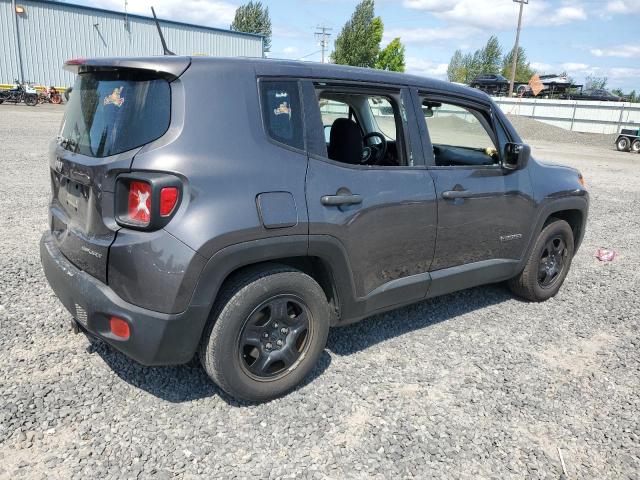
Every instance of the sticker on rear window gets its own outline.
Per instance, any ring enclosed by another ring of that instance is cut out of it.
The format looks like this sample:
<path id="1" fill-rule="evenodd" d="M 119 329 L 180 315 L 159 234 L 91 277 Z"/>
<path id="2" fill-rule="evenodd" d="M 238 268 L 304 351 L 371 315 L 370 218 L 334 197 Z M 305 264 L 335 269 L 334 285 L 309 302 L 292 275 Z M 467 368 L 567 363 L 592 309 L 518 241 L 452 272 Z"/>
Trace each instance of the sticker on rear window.
<path id="1" fill-rule="evenodd" d="M 106 105 L 112 104 L 119 107 L 123 104 L 125 99 L 121 95 L 123 88 L 122 86 L 114 89 L 112 93 L 104 98 L 103 104 Z"/>
<path id="2" fill-rule="evenodd" d="M 291 117 L 291 115 L 292 111 L 287 102 L 282 102 L 275 110 L 274 108 L 274 113 L 276 116 L 285 114 Z"/>

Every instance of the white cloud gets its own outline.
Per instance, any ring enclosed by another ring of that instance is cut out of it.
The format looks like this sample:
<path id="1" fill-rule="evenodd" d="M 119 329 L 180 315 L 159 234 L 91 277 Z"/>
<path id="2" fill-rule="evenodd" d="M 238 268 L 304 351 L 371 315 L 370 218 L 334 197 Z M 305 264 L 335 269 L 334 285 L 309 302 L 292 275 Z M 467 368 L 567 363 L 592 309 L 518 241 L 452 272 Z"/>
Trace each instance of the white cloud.
<path id="1" fill-rule="evenodd" d="M 536 72 L 543 74 L 550 73 L 554 73 L 553 71 L 555 67 L 552 65 L 548 63 L 531 62 L 530 65 Z"/>
<path id="2" fill-rule="evenodd" d="M 594 56 L 601 57 L 609 57 L 632 58 L 640 58 L 640 44 L 636 45 L 622 45 L 606 48 L 601 48 L 591 49 L 590 51 Z"/>
<path id="3" fill-rule="evenodd" d="M 640 0 L 610 0 L 606 2 L 605 11 L 612 14 L 640 14 Z"/>
<path id="4" fill-rule="evenodd" d="M 299 52 L 300 51 L 299 48 L 298 48 L 294 46 L 288 46 L 283 49 L 283 53 L 289 55 L 291 55 Z"/>
<path id="5" fill-rule="evenodd" d="M 498 30 L 512 29 L 516 25 L 518 12 L 517 4 L 503 0 L 404 0 L 403 5 L 407 8 L 427 11 L 432 13 L 437 17 L 460 26 L 471 26 L 479 28 Z M 562 25 L 575 21 L 583 20 L 588 17 L 582 5 L 565 3 L 557 9 L 547 0 L 538 0 L 524 6 L 523 21 L 525 25 L 537 26 Z"/>
<path id="6" fill-rule="evenodd" d="M 415 57 L 408 57 L 406 60 L 406 72 L 412 74 L 431 77 L 441 78 L 441 79 L 446 77 L 448 65 L 447 63 L 437 63 Z"/>
<path id="7" fill-rule="evenodd" d="M 129 13 L 151 16 L 151 6 L 153 6 L 159 18 L 209 26 L 228 28 L 234 17 L 237 5 L 225 1 L 211 0 L 182 0 L 178 2 L 171 0 L 137 0 L 129 2 L 127 9 Z M 120 0 L 90 0 L 86 2 L 75 1 L 75 3 L 89 4 L 96 7 L 119 11 L 124 11 L 124 3 Z"/>
<path id="8" fill-rule="evenodd" d="M 401 37 L 402 43 L 426 43 L 441 42 L 450 40 L 467 38 L 478 33 L 477 29 L 471 29 L 467 27 L 454 27 L 444 28 L 415 28 L 393 29 L 385 30 L 384 35 L 384 41 L 388 42 L 397 37 Z"/>
<path id="9" fill-rule="evenodd" d="M 582 7 L 570 6 L 566 6 L 560 8 L 554 12 L 552 16 L 549 20 L 551 24 L 556 25 L 561 25 L 575 21 L 585 20 L 587 17 L 586 13 Z"/>
<path id="10" fill-rule="evenodd" d="M 570 72 L 568 71 L 575 72 L 583 72 L 588 71 L 591 67 L 587 64 L 581 63 L 568 62 L 560 64 L 561 69 Z"/>

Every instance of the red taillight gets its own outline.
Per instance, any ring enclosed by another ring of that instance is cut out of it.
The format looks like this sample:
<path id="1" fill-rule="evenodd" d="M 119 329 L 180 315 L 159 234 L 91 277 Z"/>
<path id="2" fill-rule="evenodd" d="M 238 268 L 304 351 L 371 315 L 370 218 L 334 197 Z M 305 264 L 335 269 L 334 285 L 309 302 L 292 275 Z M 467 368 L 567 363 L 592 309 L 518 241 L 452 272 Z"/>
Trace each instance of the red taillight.
<path id="1" fill-rule="evenodd" d="M 150 223 L 151 215 L 152 197 L 151 199 L 152 190 L 150 184 L 142 181 L 132 181 L 129 183 L 128 204 L 128 220 L 141 225 L 146 225 Z"/>
<path id="2" fill-rule="evenodd" d="M 165 187 L 161 189 L 160 196 L 160 214 L 162 217 L 166 217 L 170 215 L 173 211 L 178 199 L 178 189 L 175 187 Z"/>
<path id="3" fill-rule="evenodd" d="M 112 334 L 122 339 L 128 339 L 130 336 L 130 328 L 128 323 L 124 320 L 118 317 L 112 316 L 110 319 L 110 329 Z"/>

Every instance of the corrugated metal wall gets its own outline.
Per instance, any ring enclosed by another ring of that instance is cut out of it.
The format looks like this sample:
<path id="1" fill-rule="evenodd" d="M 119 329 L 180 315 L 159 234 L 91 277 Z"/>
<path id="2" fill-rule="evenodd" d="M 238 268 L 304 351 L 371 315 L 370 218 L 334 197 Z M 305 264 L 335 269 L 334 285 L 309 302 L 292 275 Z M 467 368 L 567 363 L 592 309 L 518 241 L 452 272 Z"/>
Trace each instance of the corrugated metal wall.
<path id="1" fill-rule="evenodd" d="M 84 57 L 162 55 L 161 43 L 153 20 L 129 15 L 127 23 L 124 14 L 77 7 L 73 5 L 36 1 L 19 0 L 17 4 L 25 6 L 26 13 L 18 16 L 18 28 L 21 47 L 25 80 L 38 84 L 63 86 L 73 84 L 73 75 L 63 70 L 61 65 L 69 58 Z M 161 21 L 161 27 L 169 48 L 178 55 L 204 54 L 214 56 L 239 56 L 262 57 L 262 37 Z M 12 5 L 10 0 L 0 0 L 0 83 L 11 83 L 13 79 L 20 77 Z"/>

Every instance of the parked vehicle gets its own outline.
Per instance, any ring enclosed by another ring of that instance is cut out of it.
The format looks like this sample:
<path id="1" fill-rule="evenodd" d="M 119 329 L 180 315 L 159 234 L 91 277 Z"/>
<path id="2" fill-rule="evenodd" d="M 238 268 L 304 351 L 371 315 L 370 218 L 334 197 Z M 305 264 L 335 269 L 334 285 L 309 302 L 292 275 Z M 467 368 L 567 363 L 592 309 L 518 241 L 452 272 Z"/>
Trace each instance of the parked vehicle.
<path id="1" fill-rule="evenodd" d="M 600 101 L 604 101 L 621 102 L 626 100 L 604 89 L 588 89 L 590 90 L 585 90 L 579 93 L 571 93 L 567 94 L 567 98 L 574 100 L 585 100 Z"/>
<path id="2" fill-rule="evenodd" d="M 498 96 L 507 94 L 509 86 L 509 81 L 503 76 L 499 74 L 484 74 L 477 77 L 471 82 L 470 86 L 483 91 L 491 95 Z"/>
<path id="3" fill-rule="evenodd" d="M 630 151 L 634 153 L 640 153 L 640 129 L 622 129 L 616 141 L 616 147 L 618 151 Z"/>
<path id="4" fill-rule="evenodd" d="M 530 83 L 535 79 L 535 75 L 528 83 L 516 85 L 516 92 L 518 96 L 523 97 L 554 98 L 565 98 L 570 90 L 581 89 L 583 85 L 573 84 L 571 80 L 565 75 L 548 74 L 537 76 L 543 88 L 535 95 Z"/>
<path id="5" fill-rule="evenodd" d="M 499 107 L 483 92 L 441 81 L 384 71 L 291 61 L 173 56 L 72 61 L 67 65 L 79 73 L 60 133 L 49 154 L 52 188 L 48 230 L 41 239 L 41 262 L 50 285 L 73 317 L 73 326 L 98 337 L 143 365 L 185 364 L 197 353 L 206 372 L 225 392 L 248 401 L 265 401 L 291 390 L 305 378 L 323 353 L 329 327 L 351 323 L 373 314 L 473 286 L 506 281 L 517 295 L 538 303 L 558 293 L 584 235 L 589 203 L 582 176 L 576 169 L 537 162 Z M 222 94 L 213 102 L 202 102 L 202 93 L 213 84 Z M 331 130 L 325 142 L 324 124 Z"/>
<path id="6" fill-rule="evenodd" d="M 26 105 L 33 106 L 37 105 L 38 99 L 37 91 L 29 84 L 20 84 L 18 80 L 15 80 L 15 83 L 11 89 L 5 90 L 0 90 L 0 104 L 7 102 L 16 103 L 24 102 Z"/>
<path id="7" fill-rule="evenodd" d="M 43 103 L 62 104 L 62 97 L 56 88 L 52 86 L 48 87 L 44 87 L 43 91 L 38 94 L 38 103 Z"/>

